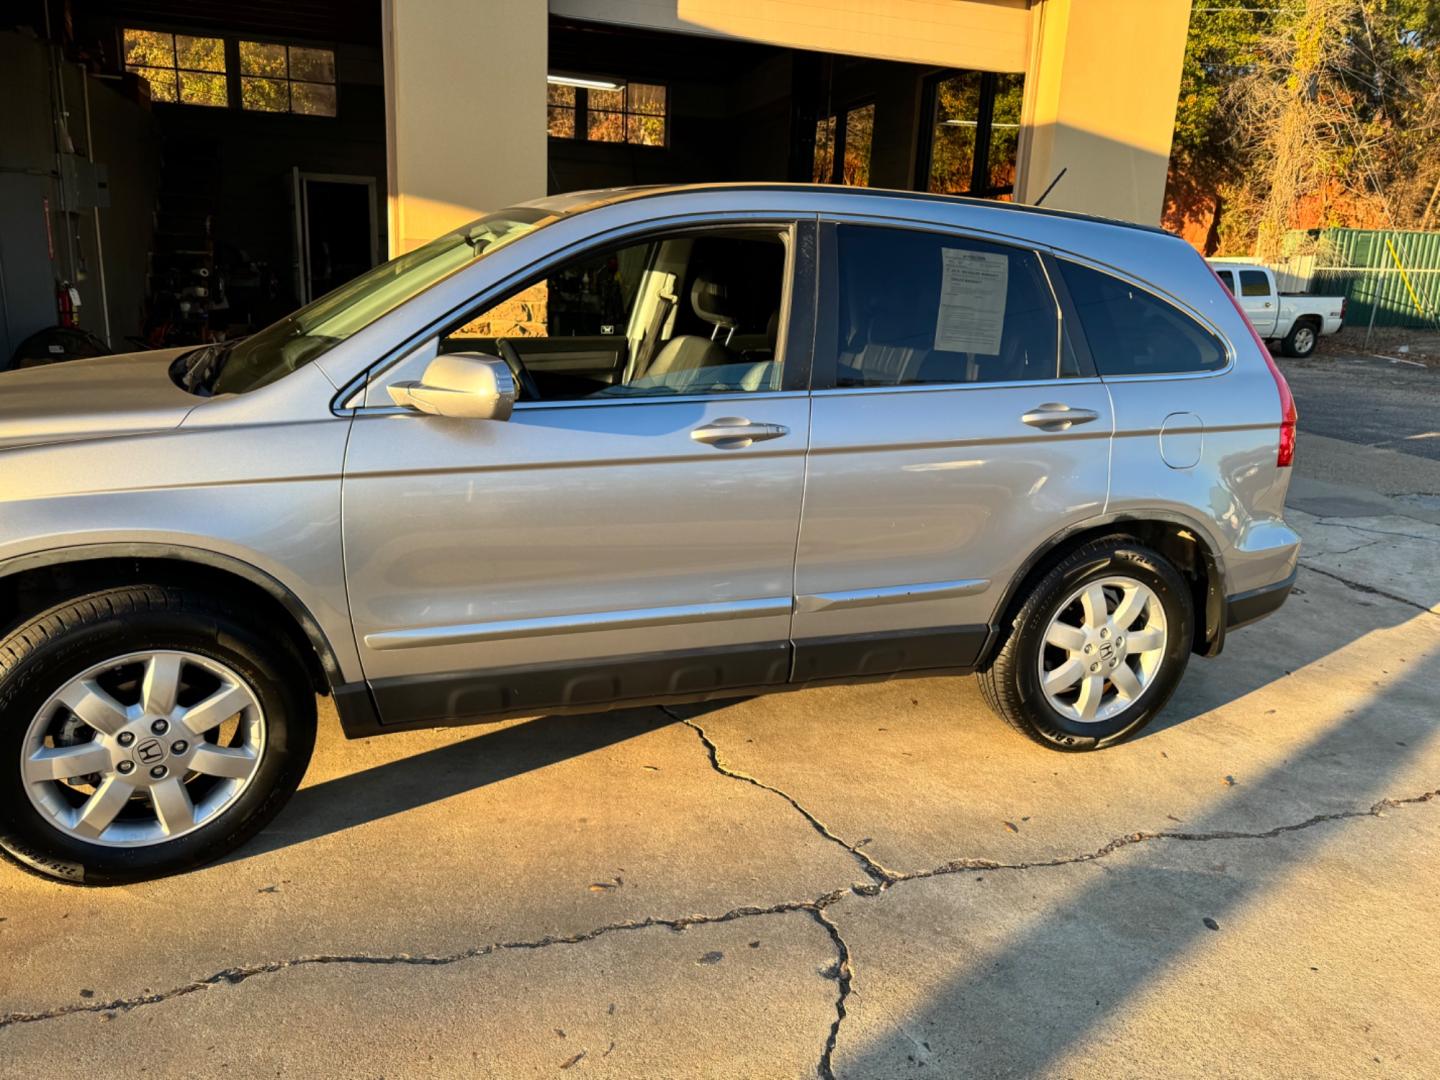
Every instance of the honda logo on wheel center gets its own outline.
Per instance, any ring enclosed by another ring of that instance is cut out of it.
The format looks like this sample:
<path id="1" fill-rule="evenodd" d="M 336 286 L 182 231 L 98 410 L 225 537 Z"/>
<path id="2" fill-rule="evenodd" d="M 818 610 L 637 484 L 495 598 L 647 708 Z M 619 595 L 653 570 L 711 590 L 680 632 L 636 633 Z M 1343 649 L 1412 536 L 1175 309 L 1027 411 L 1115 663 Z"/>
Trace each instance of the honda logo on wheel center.
<path id="1" fill-rule="evenodd" d="M 161 761 L 165 756 L 165 750 L 160 740 L 151 738 L 140 743 L 133 752 L 138 763 L 145 765 L 153 765 Z"/>

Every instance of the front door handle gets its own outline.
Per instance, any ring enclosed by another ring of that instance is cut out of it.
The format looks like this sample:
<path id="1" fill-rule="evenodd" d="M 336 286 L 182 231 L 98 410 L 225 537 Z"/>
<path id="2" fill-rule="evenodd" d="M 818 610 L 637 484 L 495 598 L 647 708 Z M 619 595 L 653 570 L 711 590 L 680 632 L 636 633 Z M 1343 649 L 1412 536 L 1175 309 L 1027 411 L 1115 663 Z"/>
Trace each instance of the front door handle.
<path id="1" fill-rule="evenodd" d="M 698 442 L 706 443 L 720 449 L 737 449 L 747 447 L 753 443 L 781 437 L 789 433 L 789 428 L 778 424 L 754 423 L 743 417 L 722 417 L 691 431 L 691 438 Z"/>
<path id="2" fill-rule="evenodd" d="M 1022 415 L 1021 419 L 1022 423 L 1048 431 L 1064 431 L 1075 425 L 1092 422 L 1099 418 L 1099 413 L 1093 410 L 1072 408 L 1062 403 L 1046 403 Z"/>

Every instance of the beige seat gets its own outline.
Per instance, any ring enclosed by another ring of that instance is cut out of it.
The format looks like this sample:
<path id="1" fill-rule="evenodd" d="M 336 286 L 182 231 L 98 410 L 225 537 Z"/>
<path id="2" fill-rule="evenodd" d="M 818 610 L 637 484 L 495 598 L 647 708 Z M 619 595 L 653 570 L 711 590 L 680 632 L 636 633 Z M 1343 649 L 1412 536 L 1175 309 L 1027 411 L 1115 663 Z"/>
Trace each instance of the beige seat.
<path id="1" fill-rule="evenodd" d="M 724 284 L 697 276 L 690 293 L 691 304 L 696 314 L 714 327 L 710 338 L 693 335 L 678 335 L 664 345 L 645 373 L 646 377 L 664 376 L 676 372 L 740 362 L 740 357 L 717 337 L 722 329 L 727 332 L 727 341 L 737 327 L 729 306 L 728 290 Z"/>

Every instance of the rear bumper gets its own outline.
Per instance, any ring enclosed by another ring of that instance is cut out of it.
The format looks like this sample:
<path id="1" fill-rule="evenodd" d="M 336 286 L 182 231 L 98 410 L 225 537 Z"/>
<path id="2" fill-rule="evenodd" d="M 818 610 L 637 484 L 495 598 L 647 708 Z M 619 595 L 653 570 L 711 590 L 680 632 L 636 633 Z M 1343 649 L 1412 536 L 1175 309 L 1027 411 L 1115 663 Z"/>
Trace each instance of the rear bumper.
<path id="1" fill-rule="evenodd" d="M 1298 568 L 1292 570 L 1288 577 L 1279 582 L 1227 597 L 1225 625 L 1227 632 L 1250 624 L 1272 613 L 1284 603 L 1295 584 Z"/>

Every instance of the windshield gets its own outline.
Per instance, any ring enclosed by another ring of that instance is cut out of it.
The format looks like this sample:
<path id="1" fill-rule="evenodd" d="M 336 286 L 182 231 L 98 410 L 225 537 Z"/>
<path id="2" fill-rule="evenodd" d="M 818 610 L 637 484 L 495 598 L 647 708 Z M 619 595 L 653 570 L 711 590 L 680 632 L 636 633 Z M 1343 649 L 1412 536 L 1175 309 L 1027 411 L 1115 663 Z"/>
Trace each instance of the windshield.
<path id="1" fill-rule="evenodd" d="M 181 381 L 187 389 L 215 394 L 242 393 L 264 386 L 299 368 L 389 313 L 444 278 L 535 229 L 555 216 L 551 210 L 519 206 L 491 214 L 370 270 L 274 324 L 242 340 L 209 352 L 202 349 L 187 369 L 194 374 Z"/>

